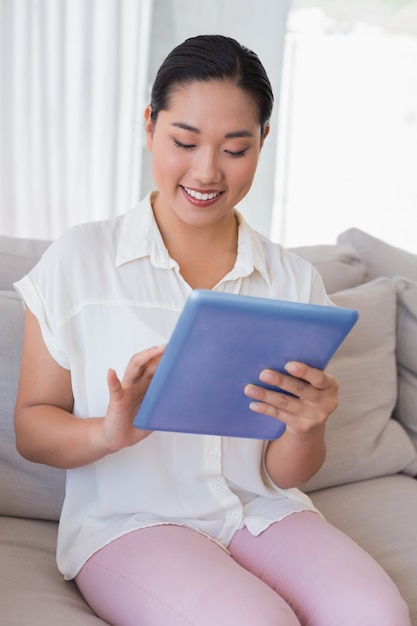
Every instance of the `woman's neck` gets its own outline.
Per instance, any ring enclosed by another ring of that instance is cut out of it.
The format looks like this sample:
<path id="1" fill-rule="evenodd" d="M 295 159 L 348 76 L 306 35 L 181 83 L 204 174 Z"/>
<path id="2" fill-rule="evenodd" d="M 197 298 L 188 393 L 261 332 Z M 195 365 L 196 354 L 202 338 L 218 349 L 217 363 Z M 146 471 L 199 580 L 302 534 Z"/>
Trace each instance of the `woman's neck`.
<path id="1" fill-rule="evenodd" d="M 170 255 L 179 265 L 181 275 L 193 289 L 198 288 L 204 288 L 211 289 L 234 267 L 237 255 L 238 229 L 238 222 L 234 212 L 230 212 L 217 222 L 202 226 L 193 226 L 185 223 L 174 213 L 161 211 L 155 203 L 153 206 L 155 218 L 165 244 Z"/>

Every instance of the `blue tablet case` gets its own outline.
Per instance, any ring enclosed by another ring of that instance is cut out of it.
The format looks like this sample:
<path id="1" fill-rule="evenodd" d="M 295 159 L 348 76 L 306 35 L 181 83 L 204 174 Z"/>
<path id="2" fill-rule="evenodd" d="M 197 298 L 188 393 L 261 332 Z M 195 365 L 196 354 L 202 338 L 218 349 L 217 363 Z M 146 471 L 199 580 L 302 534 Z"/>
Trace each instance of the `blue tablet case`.
<path id="1" fill-rule="evenodd" d="M 340 307 L 307 304 L 230 294 L 206 290 L 195 290 L 187 301 L 134 421 L 135 427 L 144 429 L 272 440 L 283 434 L 286 425 L 274 418 L 256 413 L 249 409 L 250 399 L 242 392 L 247 383 L 261 384 L 258 376 L 264 368 L 283 371 L 286 363 L 292 359 L 323 370 L 359 317 L 356 311 Z"/>

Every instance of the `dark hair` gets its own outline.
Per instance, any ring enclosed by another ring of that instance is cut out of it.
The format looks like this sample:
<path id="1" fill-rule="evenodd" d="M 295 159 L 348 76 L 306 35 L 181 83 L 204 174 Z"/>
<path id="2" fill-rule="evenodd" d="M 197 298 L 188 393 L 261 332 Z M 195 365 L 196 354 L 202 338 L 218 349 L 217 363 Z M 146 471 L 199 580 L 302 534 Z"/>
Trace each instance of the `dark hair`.
<path id="1" fill-rule="evenodd" d="M 271 116 L 273 104 L 273 94 L 270 82 L 264 67 L 256 54 L 232 38 L 219 35 L 201 35 L 187 39 L 172 50 L 162 63 L 157 73 L 151 92 L 151 119 L 155 122 L 160 111 L 169 109 L 170 96 L 175 87 L 196 81 L 205 82 L 215 80 L 230 81 L 251 96 L 258 105 L 262 137 L 265 133 L 265 128 Z"/>

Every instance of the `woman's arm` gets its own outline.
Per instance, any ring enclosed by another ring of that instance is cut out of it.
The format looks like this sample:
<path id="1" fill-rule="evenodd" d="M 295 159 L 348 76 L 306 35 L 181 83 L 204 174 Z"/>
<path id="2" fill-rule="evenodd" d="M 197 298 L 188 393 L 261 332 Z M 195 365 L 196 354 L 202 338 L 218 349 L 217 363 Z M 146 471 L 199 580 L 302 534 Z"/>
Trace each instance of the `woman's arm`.
<path id="1" fill-rule="evenodd" d="M 285 394 L 253 385 L 248 385 L 244 392 L 255 401 L 250 404 L 253 410 L 279 419 L 286 424 L 286 429 L 282 437 L 268 443 L 265 459 L 266 468 L 271 479 L 281 488 L 299 487 L 309 480 L 320 468 L 324 461 L 326 452 L 324 437 L 326 421 L 337 405 L 338 384 L 334 378 L 321 371 L 303 364 L 291 362 L 285 367 L 291 376 L 268 370 L 263 371 L 260 377 L 262 381 L 290 392 L 293 396 Z"/>
<path id="2" fill-rule="evenodd" d="M 105 416 L 86 419 L 80 419 L 72 414 L 73 400 L 70 372 L 56 363 L 45 346 L 37 320 L 31 312 L 27 311 L 25 317 L 25 326 L 20 378 L 15 411 L 16 448 L 24 457 L 32 461 L 67 469 L 86 465 L 122 448 L 133 445 L 148 436 L 150 432 L 136 429 L 133 425 L 134 417 L 159 361 L 164 347 L 152 348 L 132 357 L 121 382 L 113 370 L 108 372 L 109 405 Z"/>

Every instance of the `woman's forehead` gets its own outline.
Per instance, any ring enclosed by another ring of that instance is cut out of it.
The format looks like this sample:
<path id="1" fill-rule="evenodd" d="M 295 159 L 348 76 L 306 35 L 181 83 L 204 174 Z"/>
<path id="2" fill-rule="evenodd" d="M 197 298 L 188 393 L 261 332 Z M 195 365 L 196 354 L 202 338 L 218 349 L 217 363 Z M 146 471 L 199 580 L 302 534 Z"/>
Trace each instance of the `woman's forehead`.
<path id="1" fill-rule="evenodd" d="M 170 118 L 179 116 L 175 123 L 179 125 L 188 126 L 196 132 L 210 120 L 216 120 L 220 125 L 233 123 L 234 128 L 227 132 L 241 133 L 250 132 L 247 127 L 259 126 L 259 112 L 257 103 L 251 95 L 231 82 L 225 81 L 194 81 L 189 83 L 177 86 L 172 90 L 169 101 L 169 105 L 166 111 Z"/>

